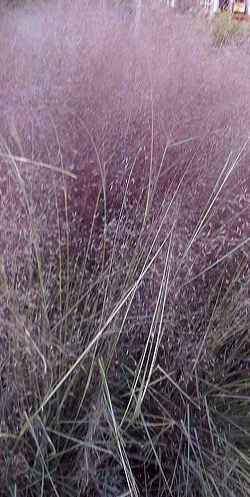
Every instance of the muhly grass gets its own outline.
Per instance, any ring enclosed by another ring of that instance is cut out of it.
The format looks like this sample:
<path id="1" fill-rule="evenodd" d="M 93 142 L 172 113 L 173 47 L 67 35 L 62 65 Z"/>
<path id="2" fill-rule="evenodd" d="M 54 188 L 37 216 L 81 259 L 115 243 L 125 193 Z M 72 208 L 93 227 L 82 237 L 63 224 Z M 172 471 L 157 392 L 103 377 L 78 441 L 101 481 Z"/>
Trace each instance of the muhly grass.
<path id="1" fill-rule="evenodd" d="M 27 258 L 25 262 L 13 253 L 11 268 L 2 264 L 2 416 L 1 434 L 2 486 L 5 495 L 50 495 L 127 494 L 202 495 L 245 495 L 248 488 L 249 391 L 248 384 L 249 359 L 248 320 L 249 282 L 245 263 L 230 272 L 230 282 L 221 262 L 213 281 L 206 278 L 206 268 L 202 271 L 203 283 L 199 284 L 186 268 L 180 281 L 178 277 L 200 229 L 199 224 L 177 264 L 174 258 L 177 223 L 180 207 L 175 194 L 170 199 L 178 204 L 172 208 L 168 205 L 150 218 L 150 211 L 146 211 L 148 191 L 146 186 L 134 222 L 128 229 L 132 212 L 127 215 L 125 209 L 133 167 L 125 177 L 122 201 L 116 223 L 97 237 L 94 215 L 89 239 L 83 240 L 78 260 L 70 254 L 71 233 L 67 221 L 67 203 L 61 221 L 56 198 L 53 207 L 56 213 L 53 258 L 46 257 L 46 248 L 39 246 L 35 218 L 30 209 L 29 196 L 20 176 L 14 178 L 17 190 L 21 189 L 26 216 L 32 226 L 30 240 L 26 242 Z M 207 210 L 201 213 L 201 225 L 212 205 L 210 200 Z M 96 211 L 103 201 L 100 195 L 97 199 Z M 98 244 L 92 256 L 92 243 Z M 188 273 L 188 281 L 184 282 L 183 275 Z"/>
<path id="2" fill-rule="evenodd" d="M 54 8 L 44 4 L 6 13 L 0 29 L 5 45 L 0 57 L 6 69 L 2 84 L 1 105 L 3 113 L 0 158 L 1 183 L 0 350 L 0 496 L 130 496 L 242 497 L 250 494 L 249 299 L 249 219 L 248 68 L 233 52 L 229 58 L 213 50 L 208 37 L 191 19 L 180 16 L 145 18 L 140 39 L 135 39 L 115 14 L 80 7 L 78 1 L 65 18 L 65 2 L 58 2 Z M 232 94 L 231 85 L 236 80 L 241 91 Z M 228 70 L 228 79 L 223 78 L 222 59 Z M 35 27 L 27 37 L 27 26 Z"/>

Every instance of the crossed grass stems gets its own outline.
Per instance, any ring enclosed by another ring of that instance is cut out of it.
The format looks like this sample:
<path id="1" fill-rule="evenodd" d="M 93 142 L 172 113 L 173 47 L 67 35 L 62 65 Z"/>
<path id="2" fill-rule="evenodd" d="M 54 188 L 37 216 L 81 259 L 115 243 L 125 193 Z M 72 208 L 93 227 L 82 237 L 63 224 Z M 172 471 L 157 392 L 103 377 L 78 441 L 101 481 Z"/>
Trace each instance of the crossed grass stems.
<path id="1" fill-rule="evenodd" d="M 57 170 L 48 164 L 31 162 L 4 149 L 0 158 L 11 170 L 23 197 L 32 232 L 33 264 L 36 268 L 36 305 L 24 323 L 10 297 L 14 290 L 3 271 L 2 279 L 4 288 L 2 295 L 19 331 L 19 341 L 11 341 L 13 359 L 23 360 L 24 390 L 20 396 L 15 414 L 5 409 L 4 429 L 0 433 L 3 472 L 2 487 L 4 496 L 67 496 L 104 495 L 213 497 L 250 495 L 250 444 L 248 278 L 245 266 L 241 265 L 232 277 L 229 285 L 225 291 L 221 277 L 211 292 L 210 318 L 197 336 L 197 348 L 183 367 L 175 357 L 168 361 L 169 331 L 173 309 L 172 295 L 203 277 L 215 267 L 220 267 L 250 240 L 246 238 L 233 250 L 213 262 L 191 280 L 181 283 L 178 277 L 195 242 L 213 214 L 214 207 L 229 177 L 238 166 L 243 148 L 234 160 L 229 158 L 216 181 L 208 202 L 180 259 L 175 261 L 176 224 L 181 211 L 181 201 L 189 164 L 170 199 L 167 194 L 157 213 L 153 213 L 154 199 L 169 144 L 165 148 L 157 175 L 153 169 L 153 149 L 146 185 L 130 213 L 126 214 L 130 188 L 136 166 L 137 155 L 124 179 L 124 192 L 121 206 L 111 231 L 108 219 L 106 176 L 105 167 L 93 142 L 101 177 L 101 185 L 88 238 L 82 256 L 72 258 L 70 251 L 71 236 L 67 190 L 67 178 L 71 173 L 62 167 Z M 37 224 L 33 222 L 33 212 L 24 177 L 26 169 L 48 169 L 62 180 L 64 194 L 63 223 L 59 202 L 55 194 L 57 254 L 54 263 L 49 265 L 38 243 Z M 103 227 L 93 265 L 89 266 L 96 229 L 96 217 L 102 211 Z M 39 334 L 33 336 L 32 330 L 34 321 L 39 322 Z M 157 265 L 162 268 L 156 284 L 154 275 Z M 67 242 L 62 250 L 62 236 Z M 132 322 L 135 310 L 137 325 Z"/>

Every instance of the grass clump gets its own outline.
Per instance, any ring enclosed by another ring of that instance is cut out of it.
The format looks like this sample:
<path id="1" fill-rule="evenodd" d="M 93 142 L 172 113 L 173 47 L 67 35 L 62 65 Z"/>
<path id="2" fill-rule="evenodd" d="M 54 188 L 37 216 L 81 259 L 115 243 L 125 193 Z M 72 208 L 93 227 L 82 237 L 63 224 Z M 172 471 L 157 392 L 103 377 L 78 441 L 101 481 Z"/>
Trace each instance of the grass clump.
<path id="1" fill-rule="evenodd" d="M 227 45 L 236 39 L 240 32 L 240 25 L 239 21 L 235 20 L 232 16 L 231 12 L 225 12 L 219 12 L 215 14 L 212 23 L 212 36 L 213 42 L 216 47 L 221 47 Z"/>
<path id="2" fill-rule="evenodd" d="M 209 36 L 201 38 L 185 18 L 172 13 L 163 25 L 144 20 L 139 38 L 131 37 L 122 15 L 103 13 L 103 9 L 82 11 L 82 1 L 69 11 L 62 0 L 51 8 L 47 4 L 21 15 L 19 9 L 1 25 L 6 43 L 1 54 L 5 69 L 2 100 L 4 121 L 1 133 L 0 168 L 0 497 L 142 497 L 244 497 L 250 494 L 249 414 L 250 410 L 249 327 L 249 141 L 247 136 L 248 108 L 241 92 L 232 92 L 232 84 L 240 62 L 217 53 L 216 63 Z M 245 72 L 236 84 L 248 86 L 248 65 L 243 61 Z M 14 33 L 13 59 L 8 55 Z M 226 64 L 228 77 L 224 77 L 221 61 Z M 28 38 L 27 25 L 35 27 Z"/>
<path id="3" fill-rule="evenodd" d="M 50 208 L 56 213 L 52 248 L 47 252 L 39 237 L 29 176 L 21 173 L 13 157 L 13 166 L 20 173 L 11 178 L 23 198 L 26 215 L 32 226 L 31 236 L 26 241 L 27 260 L 8 267 L 6 259 L 2 266 L 1 371 L 1 487 L 3 496 L 82 496 L 101 495 L 223 497 L 248 495 L 250 468 L 249 448 L 250 438 L 249 412 L 250 400 L 249 337 L 249 277 L 245 264 L 231 277 L 230 284 L 225 286 L 223 273 L 217 273 L 217 282 L 212 286 L 206 278 L 207 268 L 202 273 L 209 288 L 204 305 L 205 311 L 192 320 L 192 300 L 197 302 L 204 287 L 178 276 L 180 266 L 175 260 L 179 195 L 153 213 L 154 199 L 143 182 L 137 184 L 138 197 L 132 209 L 128 211 L 133 165 L 119 184 L 123 194 L 113 223 L 106 217 L 106 230 L 99 224 L 98 211 L 103 212 L 102 185 L 97 196 L 92 226 L 87 239 L 83 238 L 78 257 L 73 257 L 71 240 L 74 234 L 68 222 L 67 182 L 63 181 L 65 190 L 61 200 L 50 192 Z M 210 203 L 194 231 L 196 237 L 211 207 Z M 151 175 L 150 184 L 157 193 L 157 186 Z M 195 240 L 191 238 L 187 246 L 186 255 Z"/>

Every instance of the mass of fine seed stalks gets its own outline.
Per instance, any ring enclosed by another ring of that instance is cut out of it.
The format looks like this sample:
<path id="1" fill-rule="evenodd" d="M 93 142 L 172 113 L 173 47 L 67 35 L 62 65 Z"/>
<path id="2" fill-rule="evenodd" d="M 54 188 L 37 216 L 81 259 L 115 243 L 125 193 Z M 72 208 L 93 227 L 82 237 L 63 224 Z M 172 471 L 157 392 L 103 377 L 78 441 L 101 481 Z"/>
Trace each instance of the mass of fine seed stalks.
<path id="1" fill-rule="evenodd" d="M 134 17 L 125 17 L 122 8 L 105 8 L 104 2 L 70 1 L 37 2 L 2 9 L 0 23 L 0 105 L 1 111 L 0 134 L 0 497 L 250 497 L 250 331 L 249 327 L 250 147 L 249 54 L 240 59 L 236 46 L 215 48 L 205 21 L 161 8 L 143 14 L 138 29 L 134 30 Z"/>

